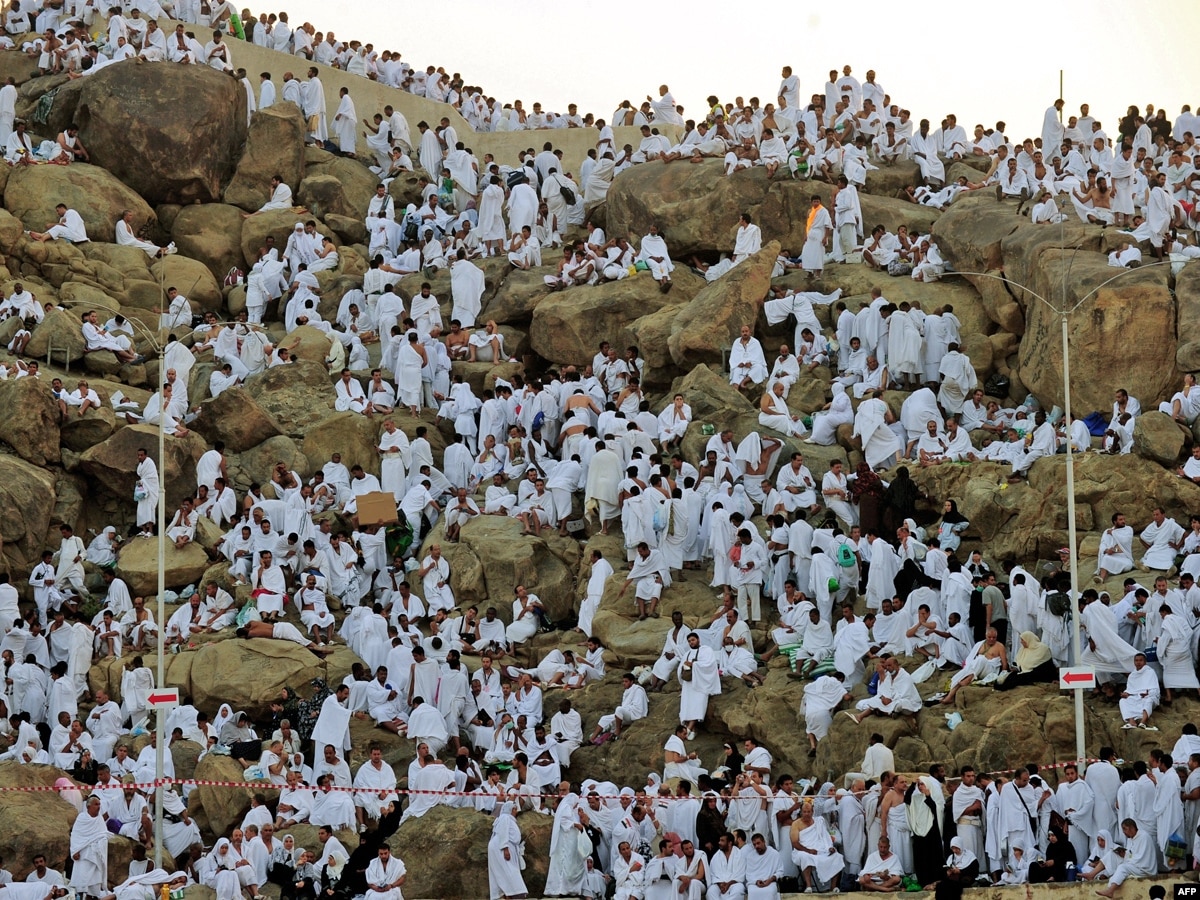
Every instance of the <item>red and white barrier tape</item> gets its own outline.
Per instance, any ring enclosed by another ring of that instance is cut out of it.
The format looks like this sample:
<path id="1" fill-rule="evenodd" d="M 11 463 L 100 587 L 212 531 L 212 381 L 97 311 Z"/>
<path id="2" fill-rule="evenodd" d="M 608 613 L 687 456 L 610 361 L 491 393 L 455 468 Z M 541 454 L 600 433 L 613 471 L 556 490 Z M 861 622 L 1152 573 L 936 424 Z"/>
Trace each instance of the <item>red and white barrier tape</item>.
<path id="1" fill-rule="evenodd" d="M 13 792 L 56 792 L 75 790 L 85 793 L 95 790 L 119 789 L 154 790 L 161 784 L 165 787 L 174 786 L 245 788 L 255 790 L 283 790 L 286 786 L 264 781 L 237 781 L 165 778 L 158 781 L 125 784 L 114 781 L 107 784 L 58 786 L 0 786 L 0 793 Z M 425 790 L 390 788 L 330 786 L 331 791 L 374 794 L 385 793 L 412 796 L 428 796 L 477 797 L 482 795 L 479 791 Z M 1078 763 L 1072 760 L 1062 762 L 1037 765 L 1039 773 L 1049 770 L 1060 769 Z M 521 798 L 558 798 L 563 796 L 557 793 L 521 794 Z M 1019 769 L 995 770 L 980 769 L 980 774 L 1001 775 L 1010 775 Z M 614 795 L 598 794 L 600 800 L 621 799 L 630 795 Z M 650 800 L 672 800 L 680 798 L 648 794 Z M 1093 757 L 1081 761 L 1089 765 L 1101 761 Z M 312 785 L 303 785 L 300 790 L 318 790 Z M 959 781 L 961 776 L 947 776 L 947 781 Z M 503 790 L 496 797 L 507 793 Z"/>

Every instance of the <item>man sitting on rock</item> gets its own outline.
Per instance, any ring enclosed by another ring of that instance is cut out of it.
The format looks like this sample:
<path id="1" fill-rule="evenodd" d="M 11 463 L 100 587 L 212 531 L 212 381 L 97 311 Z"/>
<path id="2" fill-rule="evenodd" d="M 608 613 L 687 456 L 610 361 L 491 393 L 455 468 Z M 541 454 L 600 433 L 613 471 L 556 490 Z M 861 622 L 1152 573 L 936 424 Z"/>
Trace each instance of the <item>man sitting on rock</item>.
<path id="1" fill-rule="evenodd" d="M 140 356 L 133 350 L 131 340 L 125 335 L 112 336 L 98 324 L 96 311 L 92 310 L 84 313 L 81 318 L 83 335 L 86 351 L 109 350 L 123 363 L 139 363 L 145 360 Z M 40 240 L 47 240 L 49 237 L 32 235 Z M 60 204 L 59 210 L 67 209 Z"/>
<path id="2" fill-rule="evenodd" d="M 760 384 L 766 379 L 768 372 L 764 354 L 760 342 L 752 336 L 750 325 L 742 325 L 740 337 L 732 346 L 729 357 L 730 383 L 740 390 L 745 390 L 752 384 Z"/>
<path id="3" fill-rule="evenodd" d="M 89 242 L 83 219 L 77 211 L 68 208 L 65 204 L 59 203 L 55 208 L 59 218 L 57 223 L 48 224 L 45 232 L 29 232 L 30 238 L 42 242 L 62 238 L 76 244 Z"/>
<path id="4" fill-rule="evenodd" d="M 901 668 L 898 660 L 890 654 L 885 654 L 881 657 L 884 674 L 880 681 L 876 696 L 861 701 L 857 704 L 859 715 L 846 710 L 845 714 L 858 723 L 872 714 L 881 714 L 894 716 L 919 713 L 922 705 L 922 701 L 910 674 Z"/>
<path id="5" fill-rule="evenodd" d="M 1150 716 L 1159 703 L 1160 695 L 1159 677 L 1155 671 L 1148 666 L 1145 654 L 1137 653 L 1134 658 L 1134 669 L 1129 673 L 1125 687 L 1120 695 L 1119 706 L 1124 729 L 1140 728 L 1157 732 L 1157 727 L 1148 725 Z"/>

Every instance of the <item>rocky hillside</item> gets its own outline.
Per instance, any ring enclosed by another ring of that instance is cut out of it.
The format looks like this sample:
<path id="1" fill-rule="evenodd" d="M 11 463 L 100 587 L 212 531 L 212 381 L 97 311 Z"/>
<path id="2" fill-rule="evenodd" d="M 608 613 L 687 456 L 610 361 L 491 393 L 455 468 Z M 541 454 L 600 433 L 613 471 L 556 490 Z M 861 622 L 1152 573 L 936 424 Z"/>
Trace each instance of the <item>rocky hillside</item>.
<path id="1" fill-rule="evenodd" d="M 299 111 L 278 105 L 247 120 L 241 86 L 208 68 L 124 63 L 77 82 L 29 76 L 29 60 L 5 52 L 0 69 L 20 82 L 20 115 L 33 115 L 52 90 L 48 114 L 29 129 L 47 139 L 75 120 L 94 164 L 0 169 L 0 287 L 7 297 L 15 280 L 62 307 L 37 328 L 25 354 L 42 362 L 42 380 L 0 381 L 0 556 L 15 580 L 25 579 L 44 547 L 57 547 L 60 522 L 85 531 L 132 525 L 135 451 L 155 441 L 155 429 L 125 424 L 106 404 L 115 390 L 143 403 L 161 376 L 149 341 L 137 341 L 148 363 L 123 366 L 110 352 L 83 354 L 79 311 L 120 312 L 154 329 L 164 286 L 175 285 L 202 309 L 227 317 L 244 308 L 244 289 L 222 285 L 229 268 L 247 268 L 268 234 L 281 246 L 298 217 L 286 211 L 242 218 L 267 200 L 270 176 L 279 172 L 341 250 L 338 270 L 321 273 L 322 313 L 330 320 L 344 292 L 360 284 L 366 255 L 363 215 L 376 182 L 362 164 L 303 146 Z M 655 411 L 674 390 L 685 394 L 698 422 L 732 428 L 738 441 L 757 424 L 757 409 L 717 371 L 741 324 L 751 322 L 771 356 L 790 326 L 767 327 L 761 310 L 776 253 L 802 245 L 809 194 L 828 187 L 766 178 L 760 169 L 723 179 L 718 161 L 641 166 L 621 175 L 595 216 L 611 235 L 641 235 L 656 221 L 678 261 L 731 249 L 738 213 L 750 210 L 769 244 L 760 254 L 712 285 L 680 266 L 667 295 L 646 274 L 603 286 L 549 293 L 539 271 L 514 272 L 505 260 L 488 260 L 483 319 L 496 319 L 517 362 L 454 364 L 478 391 L 500 377 L 590 361 L 601 339 L 641 348 Z M 904 165 L 871 174 L 862 204 L 867 222 L 932 230 L 945 254 L 959 271 L 1003 273 L 1029 291 L 967 276 L 925 285 L 851 265 L 829 267 L 816 290 L 841 290 L 854 309 L 877 286 L 891 301 L 920 300 L 925 309 L 952 304 L 980 379 L 999 372 L 1011 378 L 1010 403 L 1032 393 L 1046 408 L 1062 403 L 1057 315 L 1032 297 L 1082 299 L 1113 273 L 1104 264 L 1111 233 L 1092 226 L 1034 227 L 985 192 L 961 198 L 945 215 L 892 198 L 916 171 Z M 295 366 L 267 371 L 215 400 L 205 400 L 212 359 L 206 351 L 192 370 L 189 394 L 202 408 L 190 437 L 168 439 L 165 485 L 171 508 L 192 491 L 197 458 L 213 440 L 224 440 L 238 494 L 281 461 L 307 478 L 338 449 L 345 463 L 378 474 L 378 421 L 335 411 L 325 335 L 301 328 Z M 1164 267 L 1137 272 L 1101 289 L 1071 317 L 1074 404 L 1079 413 L 1109 409 L 1113 389 L 1126 386 L 1151 411 L 1200 360 L 1192 329 L 1200 318 L 1200 268 L 1192 262 L 1174 279 Z M 879 725 L 903 769 L 921 769 L 934 760 L 999 769 L 1074 756 L 1071 700 L 1048 688 L 1020 688 L 1002 706 L 986 688 L 967 688 L 957 698 L 965 723 L 951 733 L 938 710 Z M 487 518 L 464 527 L 461 543 L 444 545 L 460 603 L 495 603 L 504 619 L 517 582 L 539 594 L 555 622 L 570 622 L 594 547 L 612 561 L 622 556 L 620 535 L 522 537 L 515 520 Z M 988 559 L 1032 563 L 1049 558 L 1067 541 L 1062 458 L 1037 462 L 1027 483 L 1005 485 L 1006 468 L 982 463 L 913 472 L 930 505 L 953 496 L 972 524 L 965 548 L 981 547 Z M 1157 504 L 1182 521 L 1200 506 L 1200 489 L 1169 472 L 1195 438 L 1153 411 L 1139 419 L 1134 456 L 1082 458 L 1076 476 L 1082 566 L 1090 573 L 1100 530 L 1118 508 L 1140 525 Z M 868 730 L 840 716 L 815 760 L 806 759 L 800 730 L 801 685 L 777 659 L 759 690 L 728 684 L 695 746 L 711 768 L 725 738 L 755 735 L 775 756 L 777 770 L 826 779 L 856 766 Z M 218 638 L 169 657 L 168 678 L 211 712 L 221 700 L 260 715 L 287 685 L 308 693 L 312 678 L 341 679 L 356 659 L 344 647 L 323 662 L 293 646 Z M 594 622 L 614 672 L 653 662 L 671 611 L 681 610 L 690 624 L 707 624 L 717 606 L 707 573 L 691 572 L 663 595 L 664 619 L 637 622 L 614 577 Z M 677 685 L 652 698 L 652 714 L 614 744 L 579 749 L 569 774 L 640 785 L 662 762 L 662 747 L 678 707 Z M 412 896 L 431 896 L 448 860 L 479 859 L 487 827 L 473 812 L 441 810 L 404 828 Z M 1179 700 L 1161 716 L 1162 735 L 1120 730 L 1115 707 L 1089 706 L 1089 747 L 1110 743 L 1127 759 L 1168 740 L 1198 711 L 1194 700 Z M 207 555 L 219 536 L 202 530 L 197 544 L 167 554 L 167 587 L 230 579 Z M 197 790 L 193 806 L 208 836 L 225 831 L 249 806 L 248 791 Z M 113 224 L 125 208 L 181 252 L 160 262 L 113 243 Z M 62 422 L 48 391 L 49 377 L 75 378 L 84 371 L 105 407 Z M 25 231 L 43 229 L 60 201 L 80 212 L 92 241 L 81 246 L 31 241 Z M 155 591 L 156 542 L 136 540 L 121 556 L 119 571 L 138 595 Z M 621 686 L 612 679 L 573 695 L 588 728 L 616 704 Z M 820 368 L 790 392 L 792 410 L 806 415 L 828 401 L 830 372 Z M 174 748 L 180 777 L 237 778 L 226 757 L 194 762 L 198 749 Z M 525 822 L 531 862 L 526 877 L 535 896 L 541 888 L 548 824 Z M 856 463 L 861 455 L 845 428 L 837 447 L 804 447 L 814 473 L 835 457 Z M 521 665 L 578 637 L 557 632 L 537 636 L 522 652 Z M 445 894 L 483 896 L 487 873 L 456 866 L 462 884 Z M 94 666 L 90 682 L 120 698 L 120 672 L 110 663 Z M 420 198 L 414 175 L 390 185 L 398 205 Z M 381 733 L 355 723 L 354 763 Z M 392 739 L 387 757 L 402 773 L 412 751 Z M 431 279 L 449 319 L 449 276 Z M 706 439 L 693 427 L 683 449 L 694 460 Z M 20 820 L 28 807 L 5 802 L 0 823 Z M 450 431 L 429 429 L 438 464 Z M 14 846 L 12 868 L 19 877 L 30 854 Z M 407 300 L 423 280 L 418 275 L 399 284 Z M 271 335 L 282 337 L 278 311 L 270 309 Z M 1 347 L 19 324 L 0 324 Z M 0 784 L 24 777 L 0 767 Z M 790 274 L 776 283 L 801 286 L 804 277 Z M 417 422 L 400 417 L 410 437 Z M 904 395 L 886 396 L 896 411 Z M 548 713 L 562 699 L 550 691 Z"/>

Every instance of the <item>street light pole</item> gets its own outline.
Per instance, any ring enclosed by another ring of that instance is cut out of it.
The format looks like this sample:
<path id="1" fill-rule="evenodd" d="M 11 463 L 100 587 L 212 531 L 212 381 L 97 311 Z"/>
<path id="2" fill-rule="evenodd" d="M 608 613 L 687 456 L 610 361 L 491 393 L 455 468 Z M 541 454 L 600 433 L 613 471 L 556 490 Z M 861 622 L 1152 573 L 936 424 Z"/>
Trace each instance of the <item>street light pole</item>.
<path id="1" fill-rule="evenodd" d="M 142 339 L 150 343 L 158 358 L 158 390 L 160 398 L 157 462 L 159 481 L 159 494 L 157 504 L 157 605 L 156 677 L 155 688 L 165 687 L 165 566 L 166 544 L 166 489 L 165 428 L 166 408 L 161 386 L 166 377 L 165 360 L 165 345 L 156 334 L 136 318 L 129 316 L 128 321 Z M 155 765 L 155 847 L 154 864 L 157 869 L 162 866 L 164 773 L 165 733 L 165 711 L 157 708 L 154 712 L 156 742 Z M 160 269 L 160 299 L 165 298 L 165 256 Z M 99 304 L 96 309 L 104 309 L 115 314 L 121 310 Z M 237 322 L 219 322 L 223 326 L 237 325 Z"/>
<path id="2" fill-rule="evenodd" d="M 165 534 L 166 508 L 165 423 L 166 418 L 165 397 L 160 384 L 160 405 L 158 427 L 158 443 L 159 493 L 157 507 L 157 598 L 158 631 L 156 643 L 157 661 L 156 687 L 161 688 L 165 686 L 165 661 L 164 657 L 165 625 Z M 155 868 L 162 868 L 163 827 L 163 784 L 165 741 L 165 715 L 163 709 L 155 709 L 156 744 L 155 829 Z M 159 380 L 165 377 L 165 347 L 158 342 Z"/>
<path id="3" fill-rule="evenodd" d="M 1074 453 L 1070 434 L 1071 414 L 1069 330 L 1068 326 L 1069 314 L 1065 306 L 1065 295 L 1064 291 L 1064 306 L 1060 313 L 1063 354 L 1064 413 L 1068 430 L 1068 438 L 1066 444 L 1066 473 L 1068 542 L 1070 573 L 1072 627 L 1072 660 L 1074 665 L 1079 665 L 1081 656 L 1080 616 L 1076 605 L 1079 594 L 1074 465 Z M 1086 749 L 1083 692 L 1082 687 L 1075 687 L 1074 692 L 1076 759 L 1081 763 L 1086 757 Z"/>
<path id="4" fill-rule="evenodd" d="M 1064 413 L 1069 431 L 1071 418 L 1069 317 L 1072 313 L 1110 283 L 1134 271 L 1143 271 L 1154 266 L 1171 265 L 1168 260 L 1143 266 L 1136 270 L 1124 269 L 1090 290 L 1071 307 L 1066 306 L 1067 268 L 1063 269 L 1062 304 L 1057 306 L 1029 287 L 994 273 L 974 272 L 954 272 L 958 275 L 993 279 L 1024 291 L 1060 316 L 1063 362 Z M 1078 665 L 1081 658 L 1080 616 L 1076 605 L 1079 597 L 1074 466 L 1074 455 L 1068 431 L 1066 450 L 1066 475 L 1068 544 L 1070 576 L 1073 663 Z M 1082 770 L 1086 756 L 1086 742 L 1082 687 L 1074 688 L 1076 759 Z"/>

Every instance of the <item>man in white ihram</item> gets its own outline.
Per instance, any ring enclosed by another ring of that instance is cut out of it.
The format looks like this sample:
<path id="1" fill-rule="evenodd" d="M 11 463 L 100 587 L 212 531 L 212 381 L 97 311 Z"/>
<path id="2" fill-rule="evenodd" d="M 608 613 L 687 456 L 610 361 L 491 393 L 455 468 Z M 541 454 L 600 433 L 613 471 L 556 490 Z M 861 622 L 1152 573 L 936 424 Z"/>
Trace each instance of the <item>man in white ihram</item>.
<path id="1" fill-rule="evenodd" d="M 740 390 L 745 389 L 750 384 L 761 384 L 765 379 L 768 372 L 764 354 L 760 342 L 752 336 L 750 325 L 742 325 L 740 338 L 731 346 L 729 361 L 730 383 Z"/>
<path id="2" fill-rule="evenodd" d="M 365 788 L 370 790 L 358 790 L 354 794 L 359 833 L 365 832 L 365 818 L 369 817 L 377 821 L 393 811 L 398 798 L 395 792 L 396 780 L 393 769 L 382 759 L 382 751 L 378 745 L 372 745 L 368 761 L 361 766 L 355 775 L 353 784 L 354 788 Z"/>
<path id="3" fill-rule="evenodd" d="M 670 274 L 674 267 L 672 263 L 666 243 L 662 236 L 658 232 L 657 224 L 651 224 L 649 232 L 641 240 L 637 261 L 647 262 L 651 276 L 659 282 L 661 291 L 665 293 L 670 290 L 671 281 Z"/>
<path id="4" fill-rule="evenodd" d="M 77 211 L 70 209 L 64 204 L 60 203 L 56 207 L 56 211 L 59 217 L 57 223 L 49 225 L 44 233 L 29 232 L 29 236 L 33 239 L 42 242 L 62 238 L 76 244 L 85 243 L 89 241 L 83 219 Z"/>
<path id="5" fill-rule="evenodd" d="M 753 224 L 750 214 L 745 212 L 740 215 L 739 224 L 735 239 L 733 259 L 733 265 L 737 264 L 761 249 L 762 243 L 761 232 L 759 226 Z"/>
<path id="6" fill-rule="evenodd" d="M 1114 513 L 1111 520 L 1111 527 L 1102 534 L 1098 554 L 1097 572 L 1093 580 L 1098 584 L 1110 576 L 1130 571 L 1134 566 L 1133 551 L 1134 529 L 1127 524 L 1123 513 Z"/>
<path id="7" fill-rule="evenodd" d="M 365 874 L 367 889 L 366 896 L 368 900 L 403 900 L 401 888 L 406 880 L 406 867 L 400 859 L 391 855 L 389 844 L 383 844 L 379 847 L 377 857 L 370 862 Z"/>
<path id="8" fill-rule="evenodd" d="M 1175 555 L 1185 536 L 1184 529 L 1172 518 L 1168 518 L 1161 507 L 1155 507 L 1152 514 L 1152 521 L 1143 531 L 1139 537 L 1146 550 L 1139 567 L 1143 570 L 1168 570 L 1174 565 Z"/>
<path id="9" fill-rule="evenodd" d="M 892 716 L 917 713 L 921 709 L 922 701 L 910 674 L 901 668 L 897 659 L 889 655 L 883 660 L 886 674 L 879 684 L 876 696 L 858 702 L 857 707 L 861 713 L 857 715 L 846 710 L 846 714 L 858 723 L 871 714 L 878 713 Z"/>

